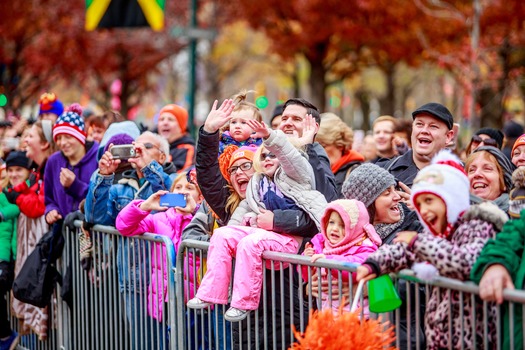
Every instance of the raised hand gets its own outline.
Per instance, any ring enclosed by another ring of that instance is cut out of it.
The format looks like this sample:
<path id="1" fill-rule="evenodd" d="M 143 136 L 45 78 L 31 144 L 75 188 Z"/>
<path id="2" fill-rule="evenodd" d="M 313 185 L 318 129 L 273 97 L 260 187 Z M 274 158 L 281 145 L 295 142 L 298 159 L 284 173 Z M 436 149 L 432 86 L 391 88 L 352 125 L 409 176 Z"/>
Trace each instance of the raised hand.
<path id="1" fill-rule="evenodd" d="M 415 210 L 414 205 L 413 207 L 411 200 L 410 202 L 411 191 L 410 187 L 409 187 L 400 181 L 398 183 L 401 190 L 397 191 L 397 192 L 401 198 L 401 202 L 405 203 L 409 209 L 414 210 Z"/>
<path id="2" fill-rule="evenodd" d="M 128 162 L 136 165 L 136 169 L 141 169 L 151 163 L 154 159 L 150 153 L 148 151 L 143 143 L 139 142 L 133 142 L 134 148 L 135 146 L 136 157 L 128 159 Z"/>
<path id="3" fill-rule="evenodd" d="M 160 196 L 164 195 L 165 194 L 170 192 L 165 190 L 160 190 L 148 197 L 148 199 L 141 203 L 139 207 L 141 210 L 148 211 L 163 211 L 168 209 L 168 207 L 161 206 L 160 203 Z"/>
<path id="4" fill-rule="evenodd" d="M 246 122 L 253 130 L 258 137 L 261 137 L 265 139 L 269 137 L 271 130 L 269 129 L 268 128 L 264 122 L 260 122 L 256 120 L 252 119 L 246 121 Z"/>
<path id="5" fill-rule="evenodd" d="M 120 159 L 113 159 L 113 156 L 109 150 L 113 147 L 113 144 L 110 144 L 108 150 L 102 156 L 100 160 L 98 165 L 99 167 L 99 174 L 101 175 L 105 175 L 105 176 L 113 174 L 116 170 L 121 161 Z"/>
<path id="6" fill-rule="evenodd" d="M 298 137 L 298 140 L 300 144 L 304 146 L 305 145 L 311 144 L 314 142 L 314 138 L 319 128 L 319 126 L 316 122 L 314 118 L 311 114 L 307 114 L 304 119 L 304 125 L 302 133 L 302 135 Z"/>
<path id="7" fill-rule="evenodd" d="M 214 133 L 222 127 L 228 123 L 231 118 L 231 114 L 235 106 L 232 99 L 226 99 L 217 110 L 218 100 L 214 101 L 212 108 L 205 122 L 203 127 L 204 131 L 210 133 Z"/>
<path id="8" fill-rule="evenodd" d="M 178 213 L 185 214 L 192 214 L 195 210 L 197 206 L 197 204 L 194 198 L 190 195 L 186 193 L 186 206 L 184 207 L 175 207 L 175 209 Z"/>

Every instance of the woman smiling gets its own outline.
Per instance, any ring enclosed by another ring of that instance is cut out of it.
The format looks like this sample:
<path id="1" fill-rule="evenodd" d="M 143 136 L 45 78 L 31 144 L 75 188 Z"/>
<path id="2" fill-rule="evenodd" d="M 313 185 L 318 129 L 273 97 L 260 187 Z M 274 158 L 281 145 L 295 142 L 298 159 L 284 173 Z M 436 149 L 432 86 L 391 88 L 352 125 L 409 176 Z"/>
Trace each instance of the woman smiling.
<path id="1" fill-rule="evenodd" d="M 512 181 L 511 177 L 515 167 L 499 149 L 489 146 L 483 146 L 476 149 L 468 158 L 465 164 L 465 170 L 468 176 L 470 187 L 470 196 L 471 204 L 476 204 L 486 200 L 492 201 L 503 211 L 507 212 L 509 207 L 509 192 L 512 186 Z"/>

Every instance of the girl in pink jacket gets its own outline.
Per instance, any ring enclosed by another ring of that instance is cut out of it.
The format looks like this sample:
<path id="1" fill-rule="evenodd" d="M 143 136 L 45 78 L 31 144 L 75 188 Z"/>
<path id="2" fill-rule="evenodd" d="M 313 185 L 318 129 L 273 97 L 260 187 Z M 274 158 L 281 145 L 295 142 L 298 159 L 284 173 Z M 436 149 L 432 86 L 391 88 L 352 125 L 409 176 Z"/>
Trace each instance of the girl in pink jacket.
<path id="1" fill-rule="evenodd" d="M 376 251 L 381 244 L 381 239 L 370 222 L 368 211 L 362 202 L 355 200 L 337 200 L 328 204 L 321 221 L 321 232 L 312 238 L 311 242 L 307 244 L 303 254 L 311 257 L 311 261 L 315 262 L 318 258 L 323 258 L 360 264 L 365 261 L 368 255 Z M 338 313 L 340 308 L 339 301 L 332 298 L 324 291 L 322 297 L 322 308 L 332 308 L 334 315 Z M 332 270 L 332 285 L 336 286 L 338 282 L 338 270 Z M 364 315 L 368 317 L 368 301 L 365 297 L 362 307 Z M 350 277 L 348 273 L 342 272 L 343 283 L 348 283 Z M 308 278 L 307 266 L 302 266 L 304 280 Z M 329 279 L 325 269 L 321 269 L 321 279 Z M 349 299 L 342 310 L 350 311 Z M 356 275 L 352 273 L 352 282 L 356 282 Z"/>
<path id="2" fill-rule="evenodd" d="M 155 193 L 146 200 L 134 200 L 121 210 L 116 219 L 116 229 L 124 236 L 133 236 L 145 233 L 153 233 L 171 238 L 176 252 L 180 244 L 183 229 L 188 225 L 203 199 L 201 192 L 196 182 L 195 171 L 193 170 L 188 173 L 180 173 L 172 184 L 171 192 L 185 194 L 187 202 L 186 208 L 178 207 L 169 208 L 161 206 L 159 202 L 160 196 L 169 192 L 161 190 Z M 151 273 L 150 284 L 148 288 L 148 311 L 149 315 L 161 322 L 163 302 L 167 302 L 167 295 L 169 267 L 165 265 L 166 259 L 166 252 L 163 245 L 161 250 L 160 244 L 153 244 L 151 255 Z M 159 211 L 152 215 L 151 211 Z"/>

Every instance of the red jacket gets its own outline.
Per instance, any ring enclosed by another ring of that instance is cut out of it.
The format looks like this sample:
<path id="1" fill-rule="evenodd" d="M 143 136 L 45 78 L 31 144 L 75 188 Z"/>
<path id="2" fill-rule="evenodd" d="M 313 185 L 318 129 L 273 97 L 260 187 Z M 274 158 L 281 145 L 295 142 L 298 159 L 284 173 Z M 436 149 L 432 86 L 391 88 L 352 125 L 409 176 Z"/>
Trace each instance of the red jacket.
<path id="1" fill-rule="evenodd" d="M 37 218 L 45 214 L 44 191 L 44 183 L 38 172 L 34 172 L 30 175 L 29 179 L 8 190 L 9 191 L 14 191 L 19 193 L 16 202 L 21 212 L 30 218 Z"/>

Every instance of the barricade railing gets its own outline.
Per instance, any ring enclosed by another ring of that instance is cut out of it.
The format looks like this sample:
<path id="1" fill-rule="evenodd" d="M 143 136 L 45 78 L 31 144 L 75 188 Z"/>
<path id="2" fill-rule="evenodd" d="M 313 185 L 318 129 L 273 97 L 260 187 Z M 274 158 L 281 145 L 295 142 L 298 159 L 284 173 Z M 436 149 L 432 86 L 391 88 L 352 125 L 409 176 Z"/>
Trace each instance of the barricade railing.
<path id="1" fill-rule="evenodd" d="M 72 232 L 66 227 L 64 231 L 65 244 L 62 256 L 58 263 L 58 268 L 62 275 L 63 285 L 57 288 L 51 304 L 55 306 L 48 322 L 48 340 L 39 342 L 34 333 L 21 337 L 20 349 L 170 349 L 176 339 L 175 314 L 176 310 L 174 273 L 175 253 L 173 243 L 166 237 L 150 234 L 131 237 L 122 237 L 114 227 L 95 225 L 91 231 L 92 245 L 91 252 L 82 247 L 82 263 L 79 241 L 80 223 L 78 220 L 76 232 Z M 11 322 L 13 329 L 20 331 L 18 319 L 12 315 Z M 87 261 L 91 256 L 91 264 Z"/>
<path id="2" fill-rule="evenodd" d="M 247 320 L 232 324 L 224 320 L 223 315 L 227 307 L 215 305 L 203 311 L 187 309 L 184 302 L 177 302 L 177 320 L 179 325 L 178 349 L 286 349 L 295 341 L 292 324 L 297 331 L 303 332 L 308 324 L 309 310 L 330 307 L 336 309 L 339 302 L 344 299 L 346 304 L 351 302 L 357 285 L 345 277 L 346 273 L 355 272 L 355 265 L 321 258 L 313 264 L 308 257 L 274 252 L 263 252 L 263 264 L 266 268 L 263 278 L 263 284 L 259 309 L 249 313 Z M 519 308 L 525 313 L 525 291 L 505 290 L 503 294 L 505 302 L 501 307 L 479 299 L 479 288 L 475 284 L 437 276 L 431 281 L 422 281 L 416 278 L 411 270 L 404 270 L 396 275 L 392 275 L 403 303 L 396 311 L 379 315 L 370 313 L 369 317 L 374 318 L 380 317 L 394 325 L 396 340 L 394 345 L 400 349 L 425 349 L 429 342 L 436 344 L 439 332 L 452 342 L 442 343 L 441 347 L 459 349 L 501 349 L 504 336 L 510 337 L 510 348 L 514 345 L 514 330 L 519 327 L 525 332 L 525 323 L 514 318 L 514 309 Z M 176 283 L 176 301 L 185 301 L 194 296 L 200 280 L 205 272 L 205 257 L 210 243 L 185 239 L 181 244 L 177 256 Z M 436 317 L 429 323 L 434 327 L 430 340 L 425 337 L 425 312 L 430 305 L 432 310 L 438 309 L 431 316 Z M 333 276 L 322 283 L 315 283 L 318 270 L 322 276 Z M 501 324 L 506 320 L 510 327 L 510 332 L 505 334 Z"/>
<path id="3" fill-rule="evenodd" d="M 80 230 L 72 232 L 65 228 L 66 245 L 58 266 L 66 284 L 57 288 L 49 314 L 47 340 L 41 342 L 34 333 L 22 337 L 19 349 L 274 349 L 287 349 L 295 340 L 294 329 L 302 333 L 308 324 L 311 309 L 336 308 L 343 301 L 347 309 L 357 286 L 346 276 L 355 270 L 355 265 L 320 258 L 314 264 L 305 256 L 270 252 L 263 252 L 263 282 L 259 309 L 249 313 L 245 321 L 233 323 L 227 322 L 223 316 L 227 306 L 215 305 L 203 311 L 187 310 L 185 302 L 194 295 L 206 270 L 206 255 L 210 243 L 191 240 L 182 241 L 176 256 L 172 242 L 165 237 L 148 234 L 128 238 L 122 236 L 112 227 L 95 225 L 91 232 L 93 245 L 91 270 L 87 271 L 82 267 L 79 239 Z M 400 349 L 424 349 L 430 340 L 425 337 L 425 307 L 437 301 L 449 300 L 439 314 L 435 314 L 432 330 L 446 335 L 453 342 L 443 347 L 462 349 L 501 349 L 503 337 L 509 337 L 509 348 L 514 349 L 514 339 L 514 331 L 520 329 L 525 335 L 525 325 L 520 317 L 515 318 L 514 310 L 525 312 L 525 290 L 504 290 L 504 306 L 496 307 L 479 299 L 479 288 L 473 283 L 438 277 L 429 282 L 423 282 L 417 279 L 410 270 L 404 270 L 393 277 L 404 304 L 396 311 L 380 315 L 370 314 L 372 318 L 380 316 L 394 325 L 396 337 L 395 346 Z M 12 329 L 19 330 L 17 318 L 11 317 Z M 467 337 L 477 333 L 483 336 Z M 83 251 L 82 257 L 90 256 Z M 508 329 L 501 327 L 504 322 Z"/>

